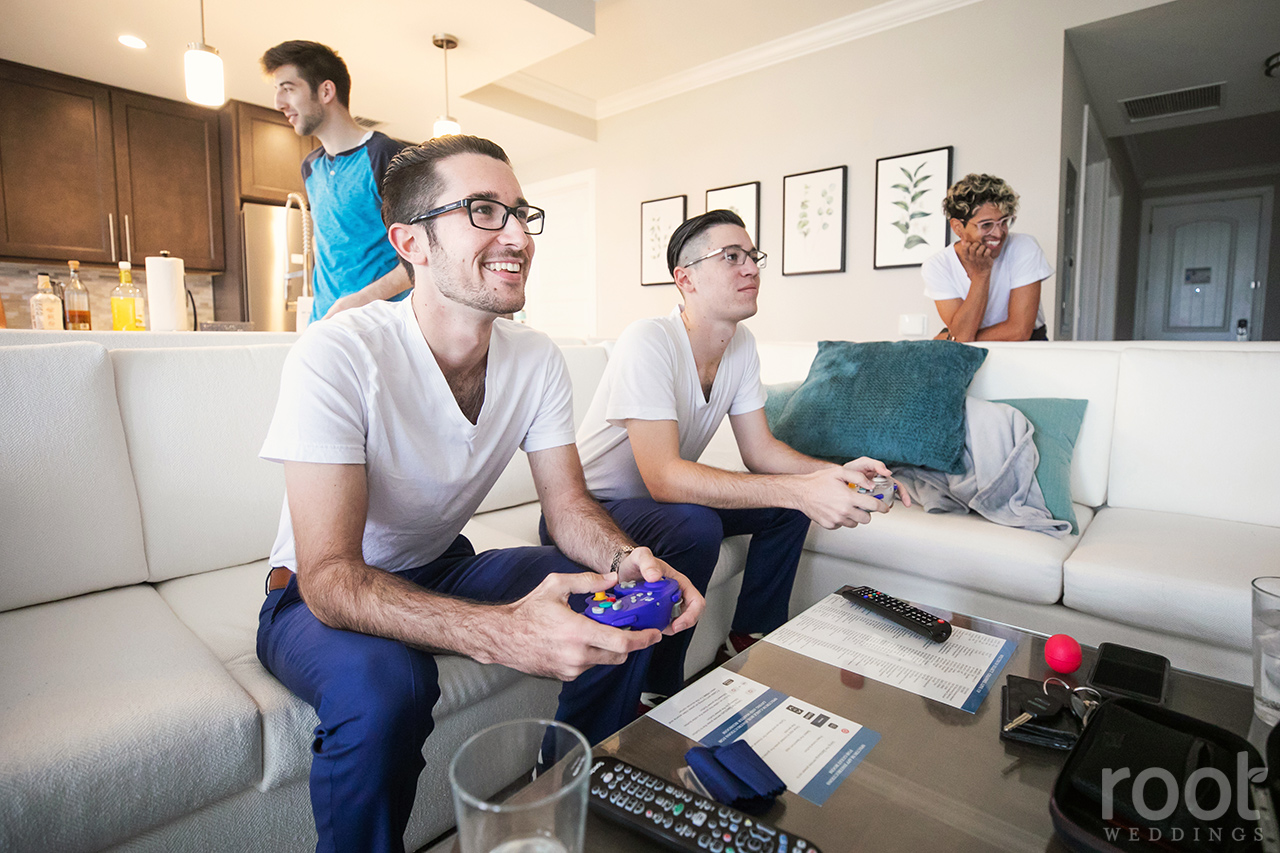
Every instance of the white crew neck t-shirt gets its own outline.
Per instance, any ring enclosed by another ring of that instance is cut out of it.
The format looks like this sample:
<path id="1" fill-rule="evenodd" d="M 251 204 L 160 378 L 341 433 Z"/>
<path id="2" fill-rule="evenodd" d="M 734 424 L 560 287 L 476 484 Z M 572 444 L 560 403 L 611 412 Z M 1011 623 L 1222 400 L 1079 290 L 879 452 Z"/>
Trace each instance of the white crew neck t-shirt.
<path id="1" fill-rule="evenodd" d="M 367 564 L 394 571 L 425 565 L 441 555 L 458 535 L 519 447 L 530 452 L 573 443 L 572 388 L 562 354 L 548 336 L 520 324 L 500 319 L 493 323 L 486 373 L 484 402 L 475 425 L 462 413 L 414 317 L 410 298 L 399 302 L 378 301 L 312 325 L 290 350 L 282 374 L 279 400 L 260 457 L 270 460 L 365 465 L 368 481 L 368 512 L 363 539 L 363 556 Z M 296 554 L 287 499 L 270 563 L 296 570 Z"/>
<path id="2" fill-rule="evenodd" d="M 1042 281 L 1052 275 L 1053 271 L 1034 237 L 1023 233 L 1010 233 L 1000 254 L 996 259 L 992 269 L 985 312 L 978 328 L 985 328 L 1008 320 L 1009 297 L 1013 289 Z M 922 273 L 925 283 L 924 294 L 934 301 L 967 298 L 971 282 L 952 244 L 927 259 L 922 266 Z M 1042 308 L 1038 304 L 1035 329 L 1045 325 Z"/>
<path id="3" fill-rule="evenodd" d="M 680 458 L 696 462 L 727 414 L 737 415 L 763 408 L 766 396 L 760 381 L 759 359 L 753 335 L 740 323 L 720 362 L 709 399 L 704 396 L 680 306 L 666 317 L 640 320 L 630 325 L 617 340 L 579 433 L 579 446 L 588 488 L 596 498 L 609 500 L 650 496 L 636 465 L 628 434 L 622 423 L 628 419 L 677 421 Z"/>

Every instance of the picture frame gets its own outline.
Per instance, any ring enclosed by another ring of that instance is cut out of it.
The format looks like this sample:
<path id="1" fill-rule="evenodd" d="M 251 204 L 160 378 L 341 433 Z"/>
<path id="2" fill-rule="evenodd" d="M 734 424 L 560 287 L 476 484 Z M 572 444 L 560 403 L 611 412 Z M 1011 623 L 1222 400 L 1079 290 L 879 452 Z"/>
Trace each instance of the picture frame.
<path id="1" fill-rule="evenodd" d="M 756 247 L 759 248 L 759 217 L 761 186 L 760 181 L 756 181 L 707 190 L 705 195 L 706 203 L 706 211 L 721 209 L 731 210 L 742 218 L 746 229 Z"/>
<path id="2" fill-rule="evenodd" d="M 666 252 L 670 238 L 675 229 L 687 219 L 687 195 L 678 195 L 641 203 L 641 286 L 668 284 L 674 284 L 674 280 L 667 268 Z"/>
<path id="3" fill-rule="evenodd" d="M 846 263 L 847 166 L 839 166 L 785 176 L 783 182 L 783 216 L 782 271 L 783 276 L 844 272 Z"/>
<path id="4" fill-rule="evenodd" d="M 926 259 L 950 243 L 950 230 L 941 206 L 952 180 L 953 147 L 948 146 L 876 159 L 873 269 L 882 269 L 921 266 Z"/>

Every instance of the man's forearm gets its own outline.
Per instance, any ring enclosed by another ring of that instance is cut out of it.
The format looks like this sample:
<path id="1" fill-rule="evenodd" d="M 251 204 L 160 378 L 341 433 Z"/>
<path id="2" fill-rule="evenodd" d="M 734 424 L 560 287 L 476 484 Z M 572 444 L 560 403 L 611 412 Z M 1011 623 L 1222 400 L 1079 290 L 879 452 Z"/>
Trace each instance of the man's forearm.
<path id="1" fill-rule="evenodd" d="M 559 550 L 571 560 L 600 573 L 611 571 L 613 559 L 620 549 L 637 545 L 617 525 L 605 509 L 596 501 L 585 493 L 569 497 L 561 496 L 561 500 L 552 502 L 544 501 L 548 531 Z"/>
<path id="2" fill-rule="evenodd" d="M 680 460 L 669 464 L 658 482 L 646 482 L 654 499 L 666 503 L 691 503 L 721 509 L 742 509 L 772 507 L 800 508 L 799 483 L 792 474 L 765 474 L 732 472 L 699 463 Z M 826 463 L 819 463 L 813 470 L 830 466 Z"/>
<path id="3" fill-rule="evenodd" d="M 394 269 L 366 286 L 362 291 L 370 298 L 366 301 L 390 299 L 413 286 L 402 264 L 397 263 Z"/>
<path id="4" fill-rule="evenodd" d="M 970 290 L 960 306 L 953 315 L 948 325 L 948 329 L 956 340 L 968 342 L 975 340 L 979 331 L 981 320 L 985 314 L 989 289 L 989 277 L 975 277 L 971 282 Z"/>
<path id="5" fill-rule="evenodd" d="M 497 606 L 442 595 L 428 590 L 390 572 L 360 563 L 335 560 L 328 563 L 305 567 L 298 574 L 299 591 L 308 606 L 321 622 L 334 628 L 394 639 L 416 648 L 451 652 L 471 657 L 483 663 L 493 661 L 493 650 L 500 641 L 501 615 Z"/>

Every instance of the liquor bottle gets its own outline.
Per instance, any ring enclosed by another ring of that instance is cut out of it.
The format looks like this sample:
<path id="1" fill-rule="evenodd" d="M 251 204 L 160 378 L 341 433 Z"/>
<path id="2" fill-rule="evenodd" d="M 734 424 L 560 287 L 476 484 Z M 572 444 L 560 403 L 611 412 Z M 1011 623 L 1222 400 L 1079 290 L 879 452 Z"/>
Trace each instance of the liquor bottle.
<path id="1" fill-rule="evenodd" d="M 65 327 L 70 330 L 91 330 L 91 323 L 88 290 L 81 281 L 78 274 L 79 262 L 72 260 L 67 262 L 70 270 L 69 281 L 65 284 L 63 297 L 65 316 Z"/>
<path id="2" fill-rule="evenodd" d="M 57 295 L 52 286 L 49 275 L 40 272 L 37 276 L 37 292 L 30 298 L 31 328 L 40 330 L 63 329 L 63 314 L 62 301 Z"/>
<path id="3" fill-rule="evenodd" d="M 120 261 L 119 266 L 120 283 L 113 289 L 110 300 L 112 316 L 112 328 L 116 331 L 146 331 L 145 316 L 145 300 L 142 290 L 132 283 L 131 264 L 127 261 Z"/>

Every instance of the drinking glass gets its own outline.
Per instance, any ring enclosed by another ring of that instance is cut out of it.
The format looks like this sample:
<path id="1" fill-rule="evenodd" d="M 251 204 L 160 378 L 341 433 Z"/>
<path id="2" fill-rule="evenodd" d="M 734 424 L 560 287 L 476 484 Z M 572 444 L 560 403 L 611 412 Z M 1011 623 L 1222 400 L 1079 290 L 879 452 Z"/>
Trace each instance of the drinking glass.
<path id="1" fill-rule="evenodd" d="M 563 723 L 541 719 L 524 719 L 500 723 L 477 733 L 464 742 L 451 761 L 449 771 L 462 853 L 581 853 L 592 759 L 590 745 L 579 731 Z"/>
<path id="2" fill-rule="evenodd" d="M 1254 711 L 1256 716 L 1269 726 L 1275 726 L 1280 720 L 1280 577 L 1260 577 L 1252 580 L 1252 634 Z"/>

